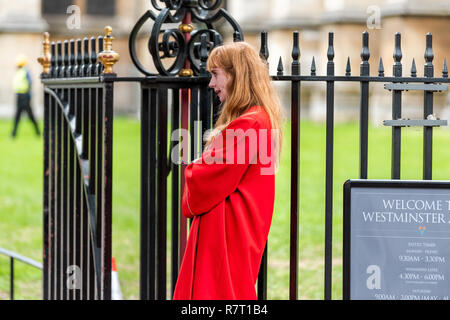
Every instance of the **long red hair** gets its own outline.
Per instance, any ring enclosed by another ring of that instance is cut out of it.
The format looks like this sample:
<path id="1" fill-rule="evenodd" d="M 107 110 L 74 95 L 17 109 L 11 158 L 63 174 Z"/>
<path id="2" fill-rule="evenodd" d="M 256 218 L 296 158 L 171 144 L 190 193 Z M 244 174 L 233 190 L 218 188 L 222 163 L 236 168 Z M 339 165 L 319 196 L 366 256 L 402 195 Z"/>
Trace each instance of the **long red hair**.
<path id="1" fill-rule="evenodd" d="M 280 156 L 283 136 L 281 127 L 282 123 L 282 114 L 279 98 L 272 84 L 270 77 L 267 63 L 261 58 L 256 50 L 246 42 L 235 42 L 214 48 L 211 52 L 207 62 L 207 67 L 210 72 L 214 68 L 221 68 L 225 71 L 229 78 L 227 86 L 227 96 L 221 109 L 220 114 L 214 126 L 214 132 L 222 131 L 229 123 L 237 118 L 249 108 L 256 105 L 261 106 L 267 113 L 270 119 L 272 127 L 276 131 L 275 144 L 275 161 L 278 167 Z M 207 146 L 211 141 L 209 139 Z"/>

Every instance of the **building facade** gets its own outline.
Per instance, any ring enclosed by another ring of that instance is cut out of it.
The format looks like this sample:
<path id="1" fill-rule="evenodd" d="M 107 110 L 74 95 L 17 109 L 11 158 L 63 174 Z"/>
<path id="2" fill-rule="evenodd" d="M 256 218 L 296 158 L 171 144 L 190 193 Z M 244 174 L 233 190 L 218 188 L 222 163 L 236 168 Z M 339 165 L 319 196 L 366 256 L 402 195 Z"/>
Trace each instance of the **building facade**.
<path id="1" fill-rule="evenodd" d="M 386 76 L 392 76 L 394 41 L 395 32 L 401 32 L 401 39 L 403 75 L 409 77 L 414 57 L 418 77 L 423 76 L 424 69 L 425 37 L 428 32 L 433 34 L 434 68 L 435 76 L 441 77 L 444 61 L 450 51 L 450 1 L 446 0 L 314 0 L 245 0 L 228 0 L 228 9 L 241 25 L 248 41 L 259 47 L 259 33 L 263 30 L 269 31 L 269 62 L 271 74 L 276 74 L 279 58 L 284 62 L 285 73 L 290 73 L 292 42 L 292 32 L 297 29 L 300 33 L 301 75 L 309 74 L 313 56 L 315 61 L 317 75 L 325 75 L 327 62 L 328 32 L 334 32 L 335 74 L 343 76 L 346 71 L 347 59 L 350 59 L 351 75 L 359 75 L 360 69 L 362 42 L 362 32 L 369 31 L 370 67 L 370 75 L 377 76 L 380 58 L 382 58 Z M 338 83 L 335 89 L 335 120 L 340 121 L 359 119 L 359 83 Z M 320 121 L 325 119 L 325 83 L 302 82 L 301 97 L 302 117 Z M 391 118 L 392 97 L 381 84 L 372 83 L 370 89 L 370 119 L 373 123 L 381 125 L 383 120 Z M 402 98 L 402 117 L 413 118 L 423 117 L 423 92 L 406 92 Z M 434 112 L 442 119 L 450 119 L 450 97 L 448 91 L 434 94 Z M 287 87 L 283 96 L 284 105 L 289 106 L 290 98 Z"/>
<path id="2" fill-rule="evenodd" d="M 283 61 L 285 73 L 290 73 L 292 42 L 292 31 L 300 31 L 301 74 L 309 74 L 313 56 L 315 60 L 317 76 L 326 73 L 328 31 L 334 31 L 335 75 L 344 75 L 348 58 L 350 60 L 352 75 L 359 75 L 362 31 L 368 30 L 370 37 L 370 75 L 377 75 L 379 62 L 382 57 L 386 75 L 392 75 L 394 40 L 395 32 L 402 32 L 402 54 L 403 74 L 409 75 L 414 57 L 417 68 L 417 76 L 423 76 L 425 37 L 427 32 L 433 33 L 433 42 L 435 75 L 441 77 L 444 59 L 450 50 L 450 0 L 228 0 L 223 2 L 229 12 L 238 22 L 244 31 L 246 40 L 259 49 L 261 30 L 269 32 L 269 63 L 271 74 L 276 74 L 279 57 Z M 135 76 L 140 75 L 129 58 L 128 37 L 135 23 L 145 11 L 152 8 L 150 0 L 0 0 L 0 42 L 3 46 L 3 79 L 0 83 L 0 117 L 11 117 L 14 111 L 15 99 L 10 81 L 15 70 L 14 61 L 17 54 L 24 53 L 29 57 L 29 68 L 33 77 L 33 105 L 38 116 L 42 116 L 42 87 L 39 80 L 41 67 L 35 59 L 42 54 L 42 32 L 49 31 L 53 41 L 90 36 L 102 35 L 107 24 L 113 27 L 114 50 L 122 56 L 114 69 L 119 76 Z M 335 95 L 336 121 L 358 119 L 359 95 L 359 83 L 345 84 L 336 84 Z M 311 83 L 302 83 L 302 117 L 322 121 L 325 117 L 325 84 Z M 139 89 L 136 84 L 116 83 L 115 109 L 116 113 L 138 114 L 140 100 Z M 391 117 L 391 95 L 383 89 L 383 85 L 371 84 L 370 119 L 377 124 Z M 403 95 L 403 117 L 415 118 L 422 114 L 423 94 L 410 92 Z M 435 114 L 442 119 L 450 118 L 450 96 L 447 92 L 435 93 Z M 141 34 L 138 47 L 141 54 L 141 62 L 145 65 L 152 66 L 147 46 L 151 23 Z M 289 103 L 288 88 L 279 87 L 283 102 L 289 114 Z"/>

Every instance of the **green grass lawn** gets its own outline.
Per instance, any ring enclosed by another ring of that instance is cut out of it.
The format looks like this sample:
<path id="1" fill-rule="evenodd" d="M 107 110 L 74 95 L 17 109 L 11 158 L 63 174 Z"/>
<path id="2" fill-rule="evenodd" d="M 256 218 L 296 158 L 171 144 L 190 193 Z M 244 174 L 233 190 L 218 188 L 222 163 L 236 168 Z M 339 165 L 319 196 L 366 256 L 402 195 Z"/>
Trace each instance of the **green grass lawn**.
<path id="1" fill-rule="evenodd" d="M 42 139 L 35 137 L 30 123 L 26 121 L 22 123 L 16 140 L 10 140 L 11 121 L 0 119 L 0 246 L 42 262 Z M 113 205 L 113 254 L 117 263 L 122 292 L 125 299 L 139 299 L 139 218 L 140 126 L 137 120 L 118 118 L 114 122 Z M 300 172 L 299 299 L 323 299 L 324 260 L 325 182 L 325 126 L 321 124 L 302 122 L 301 127 Z M 285 129 L 285 141 L 281 164 L 276 177 L 276 200 L 272 227 L 270 232 L 268 248 L 269 252 L 268 299 L 288 299 L 289 276 L 290 146 L 290 128 L 288 123 Z M 358 178 L 359 127 L 357 123 L 336 124 L 334 151 L 333 238 L 333 299 L 342 299 L 342 185 L 347 179 Z M 369 127 L 369 150 L 368 179 L 390 179 L 391 129 L 384 127 Z M 422 179 L 422 129 L 405 128 L 402 137 L 402 179 Z M 450 147 L 450 130 L 439 128 L 434 131 L 433 179 L 450 180 Z M 16 261 L 16 279 L 15 294 L 17 299 L 41 299 L 41 275 L 39 271 Z M 9 299 L 9 258 L 0 255 L 0 299 Z"/>

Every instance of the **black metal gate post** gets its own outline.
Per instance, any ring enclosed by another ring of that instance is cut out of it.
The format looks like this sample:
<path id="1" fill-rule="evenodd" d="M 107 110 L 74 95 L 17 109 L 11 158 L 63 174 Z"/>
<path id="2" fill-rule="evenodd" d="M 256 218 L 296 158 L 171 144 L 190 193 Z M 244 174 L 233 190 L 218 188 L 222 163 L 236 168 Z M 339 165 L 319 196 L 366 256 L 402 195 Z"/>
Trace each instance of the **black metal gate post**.
<path id="1" fill-rule="evenodd" d="M 432 180 L 432 160 L 433 126 L 424 126 L 423 131 L 423 180 Z M 425 57 L 424 74 L 425 78 L 432 78 L 434 75 L 434 67 L 432 62 L 434 57 L 432 46 L 432 36 L 429 32 L 426 36 L 426 48 L 424 56 Z M 433 91 L 424 91 L 424 119 L 430 119 L 433 115 Z"/>
<path id="2" fill-rule="evenodd" d="M 330 80 L 327 81 L 326 94 L 326 167 L 325 206 L 325 241 L 324 282 L 324 296 L 325 300 L 331 300 L 332 294 L 332 235 L 333 213 L 333 163 L 334 156 L 333 152 L 334 148 L 334 81 Z M 327 76 L 334 77 L 334 42 L 333 44 L 334 34 L 329 31 L 328 47 L 327 56 L 328 60 L 327 65 Z"/>
<path id="3" fill-rule="evenodd" d="M 44 56 L 39 59 L 44 68 L 41 78 L 44 88 L 44 204 L 43 298 L 55 300 L 66 299 L 111 299 L 111 236 L 112 214 L 112 141 L 113 119 L 113 89 L 116 76 L 112 71 L 112 67 L 119 57 L 112 49 L 111 27 L 106 27 L 106 37 L 93 38 L 81 40 L 76 40 L 77 52 L 75 52 L 75 39 L 50 44 L 49 33 L 44 33 Z M 84 41 L 84 52 L 81 48 Z"/>
<path id="4" fill-rule="evenodd" d="M 401 175 L 400 166 L 401 168 L 401 127 L 397 126 L 392 126 L 392 148 L 391 179 L 400 179 Z M 394 57 L 393 76 L 398 78 L 402 77 L 402 66 L 401 61 L 402 57 L 401 44 L 401 34 L 396 32 L 395 37 L 395 41 L 393 57 Z M 402 105 L 402 90 L 392 90 L 392 119 L 395 120 L 401 119 Z"/>
<path id="5" fill-rule="evenodd" d="M 291 142 L 292 146 L 291 151 L 291 191 L 290 202 L 291 200 L 290 215 L 291 219 L 290 226 L 290 263 L 289 298 L 295 301 L 298 297 L 298 250 L 299 236 L 298 232 L 299 218 L 299 205 L 300 165 L 300 81 L 294 79 L 291 83 Z M 299 38 L 299 34 L 296 30 L 293 34 L 292 64 L 291 69 L 292 75 L 300 75 L 300 65 L 299 61 L 300 55 Z"/>
<path id="6" fill-rule="evenodd" d="M 369 60 L 370 56 L 369 45 L 369 35 L 366 30 L 362 35 L 362 44 L 360 70 L 360 75 L 364 80 L 360 81 L 360 143 L 359 168 L 359 173 L 360 179 L 367 179 L 368 163 L 368 136 L 369 102 L 369 82 L 367 78 L 370 74 L 370 67 Z M 347 75 L 350 76 L 350 73 Z"/>

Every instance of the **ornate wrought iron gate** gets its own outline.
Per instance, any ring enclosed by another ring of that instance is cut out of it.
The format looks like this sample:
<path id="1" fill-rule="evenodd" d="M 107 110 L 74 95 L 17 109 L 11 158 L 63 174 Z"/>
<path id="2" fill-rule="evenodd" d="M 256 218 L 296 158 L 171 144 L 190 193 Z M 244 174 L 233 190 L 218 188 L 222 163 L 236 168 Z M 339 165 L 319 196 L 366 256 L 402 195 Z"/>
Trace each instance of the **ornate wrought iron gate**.
<path id="1" fill-rule="evenodd" d="M 111 299 L 111 245 L 113 88 L 116 81 L 132 81 L 141 85 L 141 190 L 140 299 L 168 299 L 173 291 L 187 239 L 189 224 L 180 213 L 180 207 L 185 165 L 179 159 L 192 160 L 201 152 L 203 133 L 213 125 L 219 107 L 212 92 L 208 88 L 209 77 L 206 71 L 206 61 L 210 50 L 222 43 L 223 37 L 213 25 L 220 18 L 226 20 L 234 30 L 234 41 L 243 40 L 243 32 L 235 20 L 224 10 L 219 8 L 221 1 L 192 0 L 166 1 L 164 9 L 151 1 L 158 14 L 150 10 L 144 13 L 130 34 L 129 47 L 131 58 L 144 77 L 117 77 L 112 71 L 112 66 L 118 58 L 111 48 L 111 31 L 108 27 L 106 38 L 84 39 L 84 52 L 81 39 L 50 44 L 47 34 L 44 41 L 44 55 L 40 60 L 44 67 L 43 77 L 45 106 L 44 131 L 44 299 Z M 402 76 L 400 34 L 395 35 L 394 66 L 394 77 L 385 77 L 382 60 L 379 65 L 378 76 L 369 76 L 369 33 L 362 33 L 361 67 L 359 75 L 351 75 L 349 62 L 344 76 L 335 76 L 333 34 L 329 32 L 326 76 L 317 76 L 314 58 L 309 73 L 301 75 L 299 33 L 293 32 L 291 75 L 284 75 L 282 59 L 272 80 L 291 83 L 291 162 L 289 299 L 298 299 L 298 264 L 300 151 L 300 103 L 301 83 L 305 81 L 322 82 L 326 84 L 326 133 L 325 248 L 324 297 L 331 300 L 333 189 L 334 86 L 336 82 L 356 82 L 360 84 L 360 130 L 359 177 L 367 180 L 369 105 L 370 82 L 384 82 L 386 89 L 392 91 L 392 119 L 384 124 L 392 127 L 392 179 L 400 179 L 400 155 L 402 126 L 419 125 L 424 127 L 423 179 L 432 179 L 432 128 L 446 123 L 429 117 L 433 114 L 433 92 L 447 89 L 448 73 L 446 62 L 441 77 L 434 77 L 431 35 L 426 36 L 425 77 L 417 77 L 414 63 L 410 77 Z M 401 120 L 401 97 L 404 90 L 422 90 L 424 94 L 424 118 L 420 120 Z M 136 40 L 139 31 L 147 20 L 154 21 L 149 43 L 149 50 L 158 73 L 154 73 L 144 68 L 136 53 Z M 178 127 L 202 134 L 190 134 L 190 155 L 173 152 L 173 144 L 167 145 L 167 141 L 180 141 L 180 136 L 172 136 Z M 258 299 L 265 299 L 267 290 L 267 247 L 258 277 Z M 167 215 L 172 214 L 171 263 L 171 288 L 167 289 Z M 260 54 L 265 60 L 269 56 L 266 32 L 262 32 Z M 172 199 L 167 199 L 167 186 L 172 189 Z M 195 31 L 193 23 L 206 28 Z M 171 213 L 167 209 L 167 200 L 171 201 Z M 163 27 L 179 23 L 178 27 Z M 76 277 L 79 270 L 82 279 Z M 169 66 L 163 62 L 170 59 Z"/>

